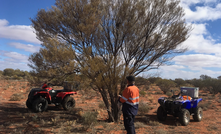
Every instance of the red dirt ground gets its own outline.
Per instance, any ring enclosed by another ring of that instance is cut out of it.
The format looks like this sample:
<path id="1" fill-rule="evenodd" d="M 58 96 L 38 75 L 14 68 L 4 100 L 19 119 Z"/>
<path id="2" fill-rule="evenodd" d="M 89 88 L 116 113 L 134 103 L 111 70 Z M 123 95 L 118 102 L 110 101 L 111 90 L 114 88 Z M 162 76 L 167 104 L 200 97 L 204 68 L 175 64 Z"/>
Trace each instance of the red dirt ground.
<path id="1" fill-rule="evenodd" d="M 73 110 L 69 111 L 65 111 L 61 108 L 50 105 L 49 106 L 48 110 L 42 113 L 34 113 L 26 108 L 25 102 L 28 94 L 31 88 L 28 86 L 28 82 L 0 80 L 0 133 L 3 134 L 8 133 L 15 134 L 40 134 L 38 133 L 47 134 L 62 133 L 85 134 L 126 134 L 126 131 L 124 129 L 122 117 L 120 123 L 110 123 L 106 122 L 107 116 L 107 111 L 98 107 L 102 104 L 102 100 L 99 94 L 93 91 L 81 92 L 79 90 L 78 94 L 73 96 L 76 101 L 76 106 Z M 156 115 L 156 111 L 159 105 L 157 102 L 159 97 L 164 96 L 159 88 L 155 86 L 151 86 L 146 92 L 146 95 L 140 97 L 140 102 L 144 103 L 153 109 L 146 113 L 141 113 L 139 112 L 135 119 L 135 126 L 137 134 L 203 134 L 221 134 L 221 94 L 213 95 L 206 92 L 200 91 L 200 96 L 203 100 L 200 105 L 204 108 L 203 115 L 203 120 L 200 122 L 194 122 L 192 118 L 188 126 L 181 126 L 177 118 L 169 115 L 165 122 L 158 122 Z M 96 111 L 98 114 L 97 123 L 93 124 L 89 127 L 82 124 L 81 119 L 83 114 L 89 111 Z M 10 101 L 13 94 L 17 94 L 20 99 L 17 101 Z M 55 89 L 59 89 L 59 87 L 54 87 Z"/>

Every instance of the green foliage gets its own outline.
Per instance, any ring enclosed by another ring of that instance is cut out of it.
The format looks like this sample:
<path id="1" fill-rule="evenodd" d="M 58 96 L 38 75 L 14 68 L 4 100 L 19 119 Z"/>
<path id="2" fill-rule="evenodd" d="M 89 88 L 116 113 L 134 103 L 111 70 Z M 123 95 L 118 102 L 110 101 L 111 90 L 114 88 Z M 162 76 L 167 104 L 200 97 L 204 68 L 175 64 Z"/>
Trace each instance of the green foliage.
<path id="1" fill-rule="evenodd" d="M 45 41 L 42 45 L 43 48 L 40 49 L 39 52 L 32 54 L 29 58 L 30 64 L 27 64 L 34 70 L 30 71 L 33 78 L 28 79 L 33 83 L 38 83 L 46 79 L 51 82 L 50 83 L 58 85 L 62 85 L 62 82 L 66 80 L 66 79 L 71 80 L 75 79 L 76 81 L 75 75 L 78 71 L 78 68 L 75 60 L 75 52 L 71 45 L 67 45 L 66 43 L 62 42 L 61 43 L 57 37 L 53 38 L 50 38 L 46 40 Z M 37 77 L 39 79 L 37 79 L 33 77 Z"/>
<path id="2" fill-rule="evenodd" d="M 160 87 L 161 90 L 165 93 L 168 91 L 172 90 L 170 89 L 176 86 L 176 82 L 175 84 L 173 81 L 165 79 L 160 79 L 156 81 L 156 85 Z"/>

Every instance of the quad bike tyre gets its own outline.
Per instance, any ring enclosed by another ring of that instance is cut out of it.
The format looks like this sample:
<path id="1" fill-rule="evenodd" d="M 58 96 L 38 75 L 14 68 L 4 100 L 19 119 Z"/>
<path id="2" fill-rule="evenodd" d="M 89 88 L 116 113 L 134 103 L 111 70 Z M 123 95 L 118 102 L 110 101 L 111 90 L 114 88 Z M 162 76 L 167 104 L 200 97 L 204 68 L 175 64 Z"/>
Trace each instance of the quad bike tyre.
<path id="1" fill-rule="evenodd" d="M 157 117 L 159 121 L 165 121 L 167 117 L 167 112 L 164 110 L 162 106 L 159 106 L 157 110 Z"/>
<path id="2" fill-rule="evenodd" d="M 190 120 L 190 114 L 188 110 L 186 109 L 181 109 L 181 111 L 179 115 L 179 119 L 180 123 L 184 126 L 187 126 L 189 124 Z"/>
<path id="3" fill-rule="evenodd" d="M 33 102 L 32 109 L 34 112 L 41 112 L 45 111 L 48 107 L 48 101 L 44 98 L 38 98 Z"/>
<path id="4" fill-rule="evenodd" d="M 68 96 L 66 97 L 65 97 L 62 103 L 62 107 L 66 110 L 69 110 L 73 108 L 74 106 L 75 108 L 75 101 L 73 97 Z"/>
<path id="5" fill-rule="evenodd" d="M 32 109 L 32 105 L 30 99 L 27 99 L 26 101 L 26 105 L 28 109 Z"/>
<path id="6" fill-rule="evenodd" d="M 202 119 L 203 115 L 203 111 L 201 107 L 197 107 L 194 111 L 194 113 L 193 117 L 194 121 L 200 122 Z"/>

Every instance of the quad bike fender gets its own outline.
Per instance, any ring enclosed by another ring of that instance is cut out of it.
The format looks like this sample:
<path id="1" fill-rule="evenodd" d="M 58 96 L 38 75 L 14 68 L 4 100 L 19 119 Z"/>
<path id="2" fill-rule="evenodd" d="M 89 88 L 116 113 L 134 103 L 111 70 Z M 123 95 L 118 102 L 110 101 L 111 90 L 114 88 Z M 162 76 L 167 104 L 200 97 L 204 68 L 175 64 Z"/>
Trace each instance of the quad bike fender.
<path id="1" fill-rule="evenodd" d="M 45 91 L 39 91 L 41 92 L 36 92 L 34 93 L 34 97 L 39 96 L 43 96 L 47 98 L 45 99 L 49 99 L 47 100 L 51 101 L 51 95 L 50 97 L 49 92 Z"/>
<path id="2" fill-rule="evenodd" d="M 192 108 L 196 108 L 197 107 L 199 102 L 202 101 L 202 98 L 198 98 L 200 99 L 194 99 L 193 102 Z"/>
<path id="3" fill-rule="evenodd" d="M 188 109 L 192 108 L 191 107 L 191 101 L 189 100 L 185 100 L 187 101 L 183 101 L 183 108 Z"/>
<path id="4" fill-rule="evenodd" d="M 61 97 L 62 99 L 66 96 L 69 95 L 78 94 L 75 92 L 61 92 L 59 93 L 58 93 L 56 97 Z"/>

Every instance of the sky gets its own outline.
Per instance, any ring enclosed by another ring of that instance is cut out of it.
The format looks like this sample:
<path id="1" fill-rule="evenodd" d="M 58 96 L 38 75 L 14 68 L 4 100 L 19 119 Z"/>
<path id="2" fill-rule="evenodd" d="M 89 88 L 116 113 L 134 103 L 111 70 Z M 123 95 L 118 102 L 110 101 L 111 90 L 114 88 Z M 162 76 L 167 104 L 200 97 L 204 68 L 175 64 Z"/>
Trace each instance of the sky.
<path id="1" fill-rule="evenodd" d="M 162 66 L 157 70 L 149 72 L 151 73 L 158 73 L 160 77 L 168 79 L 173 79 L 177 78 L 188 79 L 199 78 L 201 74 L 210 76 L 216 78 L 221 75 L 221 0 L 181 0 L 180 5 L 184 8 L 186 23 L 192 24 L 193 28 L 188 39 L 181 44 L 189 49 L 186 52 L 173 58 L 171 62 L 172 64 L 168 66 Z M 37 39 L 31 24 L 30 18 L 34 18 L 40 9 L 47 9 L 54 5 L 55 0 L 0 0 L 0 70 L 4 71 L 3 70 L 7 68 L 19 69 L 25 71 L 30 71 L 31 69 L 28 65 L 28 57 L 35 52 L 38 52 L 41 46 L 41 42 Z"/>

